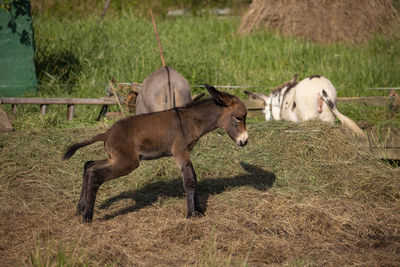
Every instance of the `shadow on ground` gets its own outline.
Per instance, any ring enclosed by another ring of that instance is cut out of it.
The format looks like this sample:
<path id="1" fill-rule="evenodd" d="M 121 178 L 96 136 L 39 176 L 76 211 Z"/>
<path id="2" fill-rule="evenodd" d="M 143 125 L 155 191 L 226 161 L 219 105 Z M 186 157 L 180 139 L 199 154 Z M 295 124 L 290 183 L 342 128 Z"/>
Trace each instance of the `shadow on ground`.
<path id="1" fill-rule="evenodd" d="M 241 162 L 240 165 L 247 173 L 233 177 L 211 178 L 205 178 L 198 182 L 197 188 L 201 205 L 204 213 L 207 208 L 207 204 L 209 196 L 221 193 L 228 188 L 246 186 L 251 186 L 259 190 L 266 190 L 272 186 L 276 179 L 275 174 L 247 163 Z M 182 182 L 182 178 L 177 178 L 167 182 L 162 181 L 149 184 L 142 188 L 137 190 L 128 190 L 106 200 L 100 206 L 101 209 L 107 209 L 115 203 L 124 199 L 133 199 L 136 204 L 125 207 L 111 214 L 106 214 L 101 220 L 109 220 L 119 215 L 123 215 L 140 209 L 150 205 L 155 202 L 161 197 L 184 197 L 184 192 Z"/>

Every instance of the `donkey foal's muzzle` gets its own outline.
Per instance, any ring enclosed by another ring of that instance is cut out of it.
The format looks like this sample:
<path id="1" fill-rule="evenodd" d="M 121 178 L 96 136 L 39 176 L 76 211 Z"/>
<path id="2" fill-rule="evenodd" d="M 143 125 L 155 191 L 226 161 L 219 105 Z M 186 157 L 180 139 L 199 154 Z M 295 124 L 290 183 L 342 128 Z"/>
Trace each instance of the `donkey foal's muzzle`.
<path id="1" fill-rule="evenodd" d="M 245 146 L 248 142 L 248 134 L 246 130 L 245 132 L 241 133 L 237 139 L 237 141 L 236 139 L 237 145 L 241 146 Z"/>

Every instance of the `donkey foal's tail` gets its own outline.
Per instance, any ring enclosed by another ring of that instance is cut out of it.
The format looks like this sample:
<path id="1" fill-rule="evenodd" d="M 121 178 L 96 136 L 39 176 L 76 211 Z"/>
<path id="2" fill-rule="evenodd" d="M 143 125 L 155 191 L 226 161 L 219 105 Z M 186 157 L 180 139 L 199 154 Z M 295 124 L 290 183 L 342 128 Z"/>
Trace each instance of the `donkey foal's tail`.
<path id="1" fill-rule="evenodd" d="M 106 133 L 102 133 L 95 136 L 88 140 L 83 141 L 69 146 L 67 150 L 63 156 L 63 160 L 67 160 L 72 157 L 79 148 L 86 146 L 98 141 L 105 141 L 107 136 Z"/>
<path id="2" fill-rule="evenodd" d="M 340 113 L 337 109 L 335 105 L 329 97 L 325 90 L 322 90 L 322 98 L 332 112 L 340 121 L 343 125 L 349 128 L 359 137 L 367 139 L 367 137 L 366 136 L 362 130 L 356 123 L 346 116 Z"/>

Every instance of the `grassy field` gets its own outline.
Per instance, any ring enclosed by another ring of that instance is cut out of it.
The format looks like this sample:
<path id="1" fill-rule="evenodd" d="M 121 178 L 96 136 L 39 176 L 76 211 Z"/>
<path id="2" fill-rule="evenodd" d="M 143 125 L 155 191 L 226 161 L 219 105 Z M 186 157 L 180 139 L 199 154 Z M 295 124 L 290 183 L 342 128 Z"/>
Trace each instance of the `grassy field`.
<path id="1" fill-rule="evenodd" d="M 399 86 L 400 82 L 399 67 L 400 50 L 397 39 L 385 39 L 378 37 L 368 44 L 353 46 L 342 44 L 335 44 L 323 46 L 295 39 L 287 39 L 265 32 L 244 36 L 237 36 L 238 18 L 209 16 L 211 17 L 190 17 L 160 20 L 158 26 L 166 58 L 167 64 L 177 69 L 193 84 L 201 84 L 207 82 L 211 84 L 264 86 L 273 87 L 289 79 L 297 72 L 301 78 L 318 73 L 325 75 L 338 87 L 340 96 L 349 96 L 370 95 L 375 92 L 364 90 L 369 87 Z M 60 20 L 48 18 L 39 18 L 35 20 L 36 60 L 41 84 L 52 84 L 56 86 L 42 88 L 42 95 L 61 94 L 79 96 L 97 96 L 105 93 L 96 84 L 107 84 L 111 76 L 120 81 L 141 81 L 157 68 L 161 66 L 157 45 L 150 20 L 145 18 L 140 18 L 127 14 L 121 14 L 120 16 L 106 19 L 101 23 L 95 18 L 83 20 Z M 75 88 L 57 88 L 57 84 L 78 84 Z"/>
<path id="2" fill-rule="evenodd" d="M 329 78 L 337 88 L 339 96 L 355 96 L 388 95 L 388 90 L 368 90 L 369 87 L 395 87 L 400 85 L 400 48 L 397 38 L 384 38 L 378 36 L 368 44 L 353 45 L 341 44 L 320 45 L 297 39 L 290 39 L 266 32 L 259 32 L 244 36 L 236 35 L 239 17 L 200 16 L 179 18 L 159 19 L 158 25 L 167 64 L 176 69 L 186 77 L 192 85 L 201 84 L 257 86 L 263 87 L 254 90 L 266 93 L 272 88 L 290 79 L 297 72 L 301 79 L 313 74 L 321 74 Z M 36 49 L 35 58 L 39 82 L 39 95 L 49 97 L 101 97 L 106 95 L 105 88 L 112 77 L 121 82 L 141 81 L 161 65 L 158 48 L 150 19 L 133 15 L 129 13 L 122 13 L 118 16 L 107 17 L 101 23 L 96 17 L 73 20 L 39 16 L 34 18 Z M 77 121 L 65 125 L 65 107 L 50 106 L 48 115 L 42 117 L 38 115 L 39 106 L 20 106 L 18 115 L 15 120 L 16 129 L 20 129 L 76 126 L 82 123 L 90 123 L 96 118 L 100 108 L 95 106 L 80 106 L 76 108 Z M 360 110 L 354 106 L 344 105 L 341 109 L 356 121 L 364 120 L 365 108 Z M 244 98 L 243 88 L 228 90 Z M 193 87 L 193 93 L 204 92 L 203 88 Z M 384 120 L 383 116 L 378 116 L 373 123 Z M 368 110 L 375 114 L 373 108 Z"/>
<path id="3" fill-rule="evenodd" d="M 217 130 L 201 139 L 191 156 L 198 177 L 200 198 L 206 216 L 190 220 L 185 220 L 185 198 L 179 171 L 171 158 L 145 162 L 130 175 L 104 184 L 99 191 L 93 224 L 84 224 L 74 215 L 80 191 L 83 162 L 106 157 L 100 143 L 81 150 L 68 162 L 61 161 L 61 156 L 68 145 L 105 130 L 113 121 L 94 122 L 100 107 L 77 106 L 74 121 L 65 121 L 65 106 L 50 106 L 45 116 L 39 116 L 39 106 L 20 106 L 13 122 L 16 132 L 0 135 L 0 265 L 67 266 L 195 265 L 200 266 L 245 266 L 274 264 L 287 266 L 342 265 L 400 265 L 400 178 L 391 168 L 360 148 L 340 127 L 314 122 L 296 124 L 285 122 L 266 123 L 258 118 L 249 118 L 250 143 L 244 148 L 237 147 L 226 135 Z M 191 84 L 246 85 L 266 87 L 257 91 L 267 93 L 268 89 L 288 80 L 297 72 L 300 78 L 313 74 L 321 74 L 329 78 L 337 88 L 339 96 L 388 95 L 387 91 L 366 90 L 367 87 L 400 86 L 400 48 L 398 39 L 377 37 L 369 43 L 356 45 L 339 44 L 319 45 L 301 40 L 284 38 L 268 32 L 257 32 L 247 36 L 238 36 L 236 32 L 239 22 L 238 17 L 194 17 L 159 19 L 158 24 L 167 63 L 185 76 Z M 46 97 L 103 97 L 109 80 L 113 77 L 118 81 L 141 81 L 161 65 L 158 49 L 150 19 L 123 12 L 117 16 L 108 16 L 101 23 L 94 17 L 74 19 L 39 16 L 34 18 L 36 49 L 35 57 L 40 86 L 39 95 Z M 384 109 L 340 105 L 338 109 L 356 121 L 367 120 L 377 124 L 386 121 Z M 243 89 L 231 89 L 231 93 L 244 97 Z M 202 88 L 193 88 L 193 93 L 204 92 Z"/>
<path id="4" fill-rule="evenodd" d="M 89 127 L 23 131 L 1 135 L 0 224 L 0 247 L 2 254 L 0 265 L 67 266 L 113 266 L 152 265 L 245 266 L 275 264 L 289 266 L 330 265 L 398 265 L 400 245 L 400 178 L 386 165 L 373 158 L 369 152 L 360 150 L 351 138 L 345 135 L 341 128 L 315 122 L 297 124 L 284 122 L 249 124 L 250 143 L 244 148 L 236 146 L 227 135 L 214 132 L 202 138 L 192 153 L 192 159 L 198 178 L 199 196 L 206 216 L 189 220 L 185 219 L 185 198 L 179 171 L 172 158 L 145 162 L 130 175 L 104 184 L 100 189 L 96 204 L 93 224 L 84 224 L 75 216 L 76 206 L 80 191 L 82 166 L 85 161 L 106 157 L 101 143 L 82 149 L 68 163 L 60 159 L 67 145 L 102 131 L 105 127 Z"/>

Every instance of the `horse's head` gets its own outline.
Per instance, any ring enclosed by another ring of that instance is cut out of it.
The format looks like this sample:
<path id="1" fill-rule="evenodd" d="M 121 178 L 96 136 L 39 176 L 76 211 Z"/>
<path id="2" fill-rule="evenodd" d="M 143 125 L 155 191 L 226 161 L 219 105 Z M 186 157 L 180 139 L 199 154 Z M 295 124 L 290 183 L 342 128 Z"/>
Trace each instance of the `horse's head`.
<path id="1" fill-rule="evenodd" d="M 230 137 L 234 141 L 240 146 L 245 146 L 248 141 L 248 135 L 246 127 L 246 123 L 247 109 L 243 102 L 237 97 L 217 90 L 213 86 L 205 85 L 205 86 L 216 104 L 223 107 L 223 112 L 219 120 L 218 124 L 219 128 L 223 129 Z"/>
<path id="2" fill-rule="evenodd" d="M 280 106 L 278 98 L 274 98 L 272 95 L 268 96 L 260 93 L 256 93 L 247 91 L 245 91 L 246 94 L 253 98 L 259 99 L 263 101 L 265 105 L 262 111 L 265 117 L 266 121 L 269 121 L 273 119 L 278 119 L 280 115 Z"/>
<path id="3" fill-rule="evenodd" d="M 273 120 L 280 120 L 281 106 L 282 97 L 288 89 L 297 85 L 297 79 L 298 75 L 296 73 L 293 78 L 289 81 L 284 83 L 277 87 L 271 90 L 271 94 L 268 96 L 260 93 L 256 93 L 247 91 L 243 91 L 251 97 L 260 99 L 264 101 L 265 105 L 262 111 L 265 117 L 266 121 Z"/>

